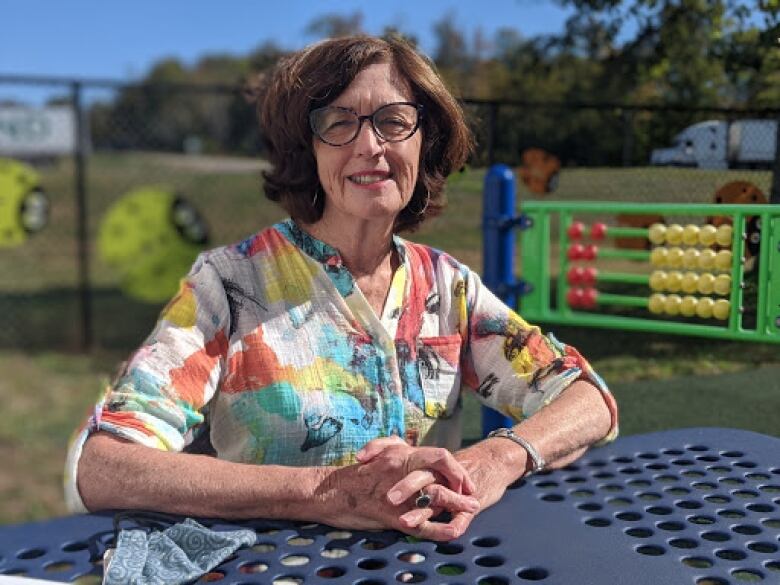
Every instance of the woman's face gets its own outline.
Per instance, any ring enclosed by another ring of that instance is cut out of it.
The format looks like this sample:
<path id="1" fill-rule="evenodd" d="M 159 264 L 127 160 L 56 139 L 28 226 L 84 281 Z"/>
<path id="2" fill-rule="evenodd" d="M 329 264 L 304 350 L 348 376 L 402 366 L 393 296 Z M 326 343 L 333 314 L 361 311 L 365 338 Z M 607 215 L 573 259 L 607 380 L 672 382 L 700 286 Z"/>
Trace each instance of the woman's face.
<path id="1" fill-rule="evenodd" d="M 386 142 L 375 134 L 369 120 L 365 120 L 355 141 L 342 146 L 331 146 L 314 137 L 313 144 L 319 179 L 325 193 L 325 218 L 336 220 L 393 220 L 410 200 L 417 180 L 422 140 L 420 128 L 410 139 L 399 142 Z M 374 64 L 363 69 L 341 95 L 328 105 L 351 109 L 359 115 L 369 115 L 388 103 L 414 101 L 409 85 L 390 64 Z"/>

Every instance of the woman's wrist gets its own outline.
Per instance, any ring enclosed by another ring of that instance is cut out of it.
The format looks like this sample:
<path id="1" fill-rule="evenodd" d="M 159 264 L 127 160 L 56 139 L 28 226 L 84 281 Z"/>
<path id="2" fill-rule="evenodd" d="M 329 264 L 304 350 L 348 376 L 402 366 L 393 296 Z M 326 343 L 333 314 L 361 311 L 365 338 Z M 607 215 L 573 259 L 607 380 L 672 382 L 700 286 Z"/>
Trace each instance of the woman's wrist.
<path id="1" fill-rule="evenodd" d="M 489 451 L 490 458 L 501 470 L 507 486 L 524 476 L 532 472 L 534 467 L 534 463 L 527 450 L 519 444 L 502 437 L 492 437 L 486 439 L 482 442 Z"/>

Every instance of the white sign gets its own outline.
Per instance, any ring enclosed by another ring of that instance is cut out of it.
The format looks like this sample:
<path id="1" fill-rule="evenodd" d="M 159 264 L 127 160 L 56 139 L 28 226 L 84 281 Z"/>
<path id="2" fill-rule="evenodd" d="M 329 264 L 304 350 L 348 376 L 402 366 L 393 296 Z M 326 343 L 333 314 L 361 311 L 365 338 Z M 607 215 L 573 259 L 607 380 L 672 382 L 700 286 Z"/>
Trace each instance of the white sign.
<path id="1" fill-rule="evenodd" d="M 77 132 L 76 121 L 73 109 L 67 106 L 53 106 L 41 108 L 33 108 L 17 106 L 0 106 L 0 155 L 9 156 L 46 156 L 72 154 L 77 148 Z"/>

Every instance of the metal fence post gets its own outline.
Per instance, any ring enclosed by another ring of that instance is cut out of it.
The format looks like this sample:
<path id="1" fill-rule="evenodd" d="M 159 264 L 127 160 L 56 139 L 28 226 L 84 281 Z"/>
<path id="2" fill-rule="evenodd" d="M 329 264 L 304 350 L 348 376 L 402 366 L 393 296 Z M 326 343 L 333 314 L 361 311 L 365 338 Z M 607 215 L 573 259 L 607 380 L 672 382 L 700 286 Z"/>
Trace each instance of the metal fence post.
<path id="1" fill-rule="evenodd" d="M 85 123 L 82 105 L 82 82 L 74 81 L 71 86 L 72 94 L 72 102 L 76 124 L 77 145 L 74 154 L 74 173 L 76 213 L 77 259 L 78 282 L 81 335 L 80 343 L 82 352 L 91 350 L 93 342 L 92 319 L 92 295 L 90 277 L 89 264 L 87 190 L 86 185 L 86 137 L 87 127 Z"/>
<path id="2" fill-rule="evenodd" d="M 495 145 L 497 133 L 497 121 L 499 105 L 497 102 L 490 102 L 489 109 L 488 143 L 488 165 L 490 166 L 495 163 Z"/>
<path id="3" fill-rule="evenodd" d="M 622 162 L 623 166 L 626 167 L 632 166 L 634 134 L 633 129 L 633 119 L 634 115 L 632 110 L 623 110 L 623 124 L 624 128 L 623 137 Z"/>
<path id="4" fill-rule="evenodd" d="M 777 128 L 776 126 L 775 141 L 775 154 L 772 166 L 772 174 L 769 203 L 780 204 L 780 118 L 776 118 Z"/>
<path id="5" fill-rule="evenodd" d="M 483 200 L 483 282 L 512 309 L 516 309 L 516 293 L 514 287 L 514 229 L 510 222 L 515 214 L 515 188 L 514 175 L 508 166 L 501 164 L 491 166 L 485 177 Z M 514 420 L 488 407 L 482 407 L 482 432 L 484 437 L 493 429 L 501 427 L 513 427 Z"/>

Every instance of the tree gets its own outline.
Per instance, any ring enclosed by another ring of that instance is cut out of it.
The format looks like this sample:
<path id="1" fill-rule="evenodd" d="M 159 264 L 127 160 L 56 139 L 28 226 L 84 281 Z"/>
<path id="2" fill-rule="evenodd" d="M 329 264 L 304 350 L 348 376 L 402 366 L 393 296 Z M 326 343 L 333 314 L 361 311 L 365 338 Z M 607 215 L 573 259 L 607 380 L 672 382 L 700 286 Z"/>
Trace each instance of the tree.
<path id="1" fill-rule="evenodd" d="M 451 11 L 439 21 L 434 24 L 433 28 L 436 39 L 436 48 L 434 52 L 434 60 L 441 69 L 448 70 L 453 70 L 464 69 L 468 65 L 470 60 L 464 35 L 456 26 L 454 15 Z"/>
<path id="2" fill-rule="evenodd" d="M 363 33 L 363 15 L 361 11 L 357 11 L 349 15 L 342 15 L 335 13 L 326 14 L 315 18 L 306 26 L 306 33 L 311 36 L 322 38 L 333 38 Z"/>
<path id="3" fill-rule="evenodd" d="M 627 2 L 616 0 L 558 0 L 561 5 L 574 7 L 578 10 L 568 23 L 569 30 L 597 25 L 605 34 L 603 38 L 614 46 L 603 60 L 606 74 L 620 73 L 624 78 L 628 72 L 636 78 L 635 91 L 629 98 L 641 95 L 644 100 L 653 99 L 659 102 L 706 106 L 753 106 L 762 64 L 777 49 L 774 40 L 777 35 L 780 4 L 774 0 L 754 0 L 752 8 L 743 0 L 634 0 Z M 616 40 L 627 29 L 635 29 L 633 37 L 618 46 Z"/>

